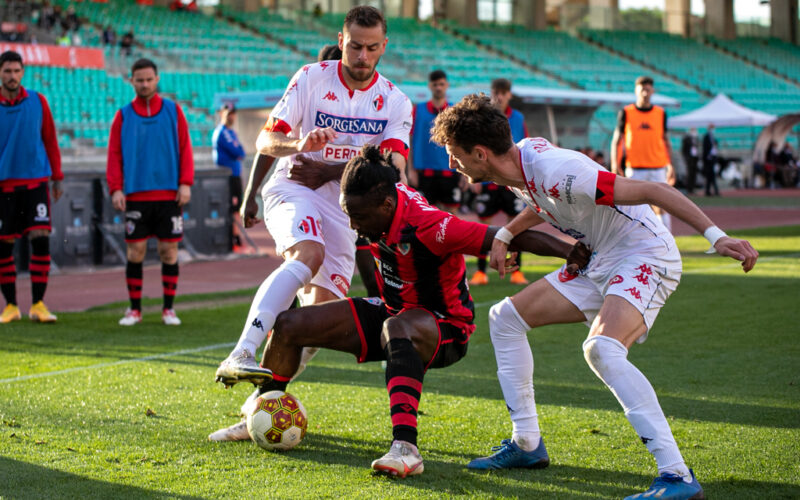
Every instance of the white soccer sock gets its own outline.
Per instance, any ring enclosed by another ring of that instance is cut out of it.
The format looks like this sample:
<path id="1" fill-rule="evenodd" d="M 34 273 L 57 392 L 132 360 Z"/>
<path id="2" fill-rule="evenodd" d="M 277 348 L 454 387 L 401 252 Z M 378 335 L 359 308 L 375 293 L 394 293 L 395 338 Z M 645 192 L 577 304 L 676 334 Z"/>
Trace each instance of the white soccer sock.
<path id="1" fill-rule="evenodd" d="M 258 348 L 264 341 L 268 333 L 273 327 L 277 315 L 289 308 L 298 290 L 310 282 L 312 278 L 312 271 L 303 262 L 295 260 L 285 262 L 268 276 L 259 287 L 254 298 L 241 335 L 239 340 L 231 354 L 235 355 L 246 349 L 256 356 Z"/>
<path id="2" fill-rule="evenodd" d="M 646 378 L 627 358 L 628 352 L 624 345 L 615 339 L 601 335 L 591 337 L 582 344 L 586 361 L 598 377 L 608 386 L 623 408 L 627 418 L 643 442 L 656 459 L 659 472 L 671 472 L 686 477 L 689 472 L 675 441 L 653 388 Z"/>
<path id="3" fill-rule="evenodd" d="M 519 314 L 510 299 L 506 298 L 492 307 L 489 313 L 490 334 L 495 353 L 498 369 L 497 374 L 513 426 L 512 441 L 525 451 L 531 451 L 537 448 L 541 439 L 532 380 L 534 365 L 532 353 L 526 334 L 530 327 Z"/>

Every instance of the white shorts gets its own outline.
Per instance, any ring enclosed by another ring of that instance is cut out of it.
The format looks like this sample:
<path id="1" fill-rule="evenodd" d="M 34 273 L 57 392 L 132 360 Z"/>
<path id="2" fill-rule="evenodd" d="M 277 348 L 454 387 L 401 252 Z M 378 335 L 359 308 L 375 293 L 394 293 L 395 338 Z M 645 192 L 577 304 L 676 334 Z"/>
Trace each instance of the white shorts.
<path id="1" fill-rule="evenodd" d="M 656 168 L 635 168 L 627 167 L 625 171 L 626 177 L 639 180 L 663 183 L 667 183 L 667 171 L 666 167 Z"/>
<path id="2" fill-rule="evenodd" d="M 356 233 L 349 227 L 349 219 L 342 211 L 338 204 L 338 183 L 329 183 L 315 191 L 293 183 L 284 183 L 264 193 L 264 217 L 265 223 L 276 244 L 276 252 L 280 255 L 300 241 L 315 241 L 325 245 L 325 255 L 323 263 L 318 272 L 312 279 L 311 284 L 320 286 L 330 291 L 340 298 L 347 296 L 354 270 Z M 329 199 L 333 193 L 337 193 L 335 202 Z"/>
<path id="3" fill-rule="evenodd" d="M 679 251 L 674 248 L 660 256 L 642 255 L 633 255 L 616 257 L 605 262 L 592 262 L 584 273 L 573 278 L 565 273 L 566 264 L 559 270 L 546 275 L 545 279 L 562 295 L 584 313 L 587 326 L 591 326 L 607 295 L 617 295 L 627 300 L 642 314 L 647 330 L 636 342 L 641 343 L 646 340 L 648 333 L 665 301 L 677 287 L 682 273 L 682 266 Z"/>

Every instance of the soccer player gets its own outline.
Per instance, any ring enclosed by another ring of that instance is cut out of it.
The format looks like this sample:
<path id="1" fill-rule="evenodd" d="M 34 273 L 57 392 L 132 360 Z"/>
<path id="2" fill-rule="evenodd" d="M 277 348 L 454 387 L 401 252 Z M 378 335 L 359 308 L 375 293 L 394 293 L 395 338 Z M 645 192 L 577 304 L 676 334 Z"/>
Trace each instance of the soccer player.
<path id="1" fill-rule="evenodd" d="M 509 220 L 516 216 L 524 207 L 524 203 L 506 188 L 490 182 L 472 185 L 472 189 L 477 192 L 476 202 L 477 214 L 482 222 L 488 223 L 492 217 L 500 211 L 504 212 Z M 524 117 L 521 112 L 511 107 L 510 102 L 513 95 L 511 89 L 511 82 L 503 78 L 492 80 L 491 87 L 491 99 L 494 106 L 507 116 L 511 130 L 512 138 L 515 143 L 528 136 L 528 132 Z M 477 260 L 478 268 L 470 280 L 470 286 L 487 285 L 489 281 L 486 271 L 486 256 L 479 256 Z M 521 262 L 518 260 L 515 265 L 520 268 L 512 273 L 510 277 L 510 283 L 520 285 L 527 285 L 529 282 L 521 271 Z M 522 259 L 519 254 L 518 259 Z"/>
<path id="2" fill-rule="evenodd" d="M 30 271 L 32 286 L 32 305 L 29 311 L 29 319 L 41 322 L 55 322 L 58 318 L 48 310 L 43 301 L 47 285 L 50 266 L 50 241 L 51 223 L 48 181 L 52 179 L 52 195 L 55 202 L 63 194 L 62 183 L 61 159 L 53 117 L 46 99 L 42 94 L 25 88 L 20 84 L 24 74 L 23 60 L 19 52 L 7 51 L 0 54 L 0 169 L 0 288 L 7 304 L 0 316 L 0 324 L 22 319 L 16 296 L 16 269 L 13 255 L 15 239 L 27 234 L 31 245 Z"/>
<path id="3" fill-rule="evenodd" d="M 431 368 L 443 368 L 456 362 L 466 354 L 468 341 L 474 330 L 474 305 L 468 289 L 463 253 L 474 255 L 489 250 L 495 230 L 479 223 L 463 221 L 428 204 L 420 194 L 399 183 L 399 174 L 387 154 L 382 155 L 376 145 L 365 145 L 361 156 L 350 161 L 342 177 L 341 204 L 353 228 L 371 242 L 370 249 L 379 263 L 383 297 L 343 299 L 284 312 L 279 315 L 265 349 L 262 365 L 272 370 L 274 378 L 260 387 L 260 393 L 276 390 L 285 391 L 291 376 L 298 370 L 304 346 L 320 347 L 352 353 L 359 362 L 386 360 L 386 382 L 389 395 L 393 440 L 389 453 L 371 463 L 374 469 L 401 477 L 423 473 L 423 463 L 417 447 L 417 413 L 425 371 Z M 566 258 L 574 273 L 588 261 L 590 251 L 581 245 L 575 247 L 541 232 L 526 231 L 514 240 L 515 246 L 542 254 Z"/>
<path id="4" fill-rule="evenodd" d="M 347 13 L 339 39 L 342 61 L 325 61 L 305 66 L 294 75 L 282 99 L 273 110 L 257 141 L 259 153 L 279 158 L 275 172 L 263 189 L 265 221 L 284 263 L 263 282 L 256 294 L 238 343 L 216 372 L 216 379 L 230 386 L 240 380 L 262 381 L 272 376 L 268 369 L 259 367 L 254 354 L 271 329 L 278 314 L 288 308 L 299 290 L 303 306 L 346 296 L 354 269 L 355 241 L 356 237 L 338 203 L 340 178 L 347 160 L 359 154 L 361 145 L 371 143 L 391 152 L 397 165 L 404 169 L 408 151 L 409 133 L 412 124 L 410 101 L 397 87 L 378 73 L 376 67 L 386 47 L 386 23 L 381 12 L 371 6 L 357 6 Z M 225 440 L 232 435 L 224 429 L 209 436 L 213 440 Z M 240 426 L 229 431 L 247 432 Z"/>
<path id="5" fill-rule="evenodd" d="M 107 181 L 114 208 L 125 212 L 127 253 L 126 280 L 131 305 L 119 321 L 121 326 L 131 326 L 141 322 L 141 303 L 143 264 L 147 249 L 147 240 L 153 236 L 159 239 L 157 247 L 162 266 L 163 306 L 162 322 L 167 325 L 180 325 L 181 321 L 175 313 L 173 306 L 179 276 L 178 243 L 183 237 L 182 207 L 190 200 L 194 174 L 193 158 L 186 118 L 178 104 L 157 94 L 159 77 L 155 63 L 148 59 L 139 59 L 131 67 L 131 82 L 137 96 L 133 101 L 117 111 L 111 125 L 107 164 Z"/>
<path id="6" fill-rule="evenodd" d="M 245 156 L 245 151 L 233 127 L 236 120 L 236 108 L 231 104 L 226 103 L 220 108 L 219 113 L 220 122 L 212 134 L 212 156 L 215 164 L 230 170 L 229 182 L 231 198 L 231 211 L 234 221 L 232 226 L 233 246 L 234 251 L 242 251 L 242 240 L 239 227 L 240 223 L 239 212 L 242 202 L 243 191 L 241 177 L 241 162 Z"/>
<path id="7" fill-rule="evenodd" d="M 446 95 L 449 85 L 445 71 L 435 70 L 430 73 L 428 86 L 431 93 L 431 100 L 414 106 L 414 125 L 411 136 L 411 154 L 408 172 L 410 183 L 416 186 L 431 204 L 445 210 L 455 213 L 461 200 L 461 190 L 462 176 L 448 168 L 448 157 L 444 148 L 430 141 L 430 130 L 437 115 L 449 105 Z"/>
<path id="8" fill-rule="evenodd" d="M 667 132 L 667 112 L 661 107 L 651 103 L 651 98 L 654 93 L 654 80 L 648 76 L 641 76 L 636 79 L 635 86 L 636 102 L 626 106 L 618 113 L 617 126 L 612 137 L 611 150 L 611 163 L 612 173 L 629 177 L 633 179 L 675 184 L 675 173 L 670 159 L 671 147 Z M 670 215 L 663 211 L 663 207 L 652 205 L 651 208 L 667 229 L 671 231 L 671 222 Z M 626 163 L 623 171 L 618 152 L 618 145 L 622 136 L 626 158 Z"/>
<path id="9" fill-rule="evenodd" d="M 711 242 L 710 250 L 741 261 L 745 273 L 754 267 L 758 254 L 747 241 L 730 238 L 688 199 L 667 184 L 630 179 L 614 175 L 580 153 L 555 147 L 542 138 L 529 138 L 513 144 L 506 119 L 485 96 L 471 95 L 438 116 L 434 129 L 433 139 L 447 147 L 452 165 L 474 182 L 493 181 L 510 187 L 528 206 L 494 236 L 490 263 L 502 273 L 509 241 L 521 231 L 545 221 L 593 249 L 591 263 L 576 276 L 569 276 L 562 270 L 553 272 L 492 307 L 489 314 L 490 333 L 498 366 L 498 376 L 513 425 L 513 434 L 495 454 L 469 462 L 470 469 L 490 469 L 546 466 L 550 461 L 540 434 L 532 384 L 533 356 L 526 336 L 527 330 L 549 324 L 583 322 L 591 326 L 583 346 L 586 362 L 617 398 L 634 430 L 656 459 L 659 475 L 644 496 L 658 498 L 702 498 L 702 489 L 682 457 L 650 382 L 626 357 L 633 343 L 644 343 L 659 311 L 680 280 L 682 264 L 675 240 L 646 204 L 659 205 L 700 232 Z"/>

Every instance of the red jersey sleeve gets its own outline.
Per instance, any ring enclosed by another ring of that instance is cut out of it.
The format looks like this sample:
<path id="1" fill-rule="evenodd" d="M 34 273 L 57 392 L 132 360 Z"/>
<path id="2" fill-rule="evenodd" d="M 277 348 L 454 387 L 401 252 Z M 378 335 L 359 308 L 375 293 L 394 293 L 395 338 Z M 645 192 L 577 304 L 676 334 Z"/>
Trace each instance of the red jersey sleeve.
<path id="1" fill-rule="evenodd" d="M 417 230 L 417 236 L 434 255 L 441 256 L 451 253 L 458 253 L 478 256 L 489 226 L 476 222 L 464 221 L 453 215 L 442 211 L 437 211 L 440 217 L 431 224 Z M 431 215 L 432 219 L 437 216 Z"/>
<path id="2" fill-rule="evenodd" d="M 193 185 L 194 172 L 193 155 L 191 143 L 189 134 L 187 121 L 181 107 L 176 103 L 179 152 L 179 185 L 185 185 L 189 186 Z"/>
<path id="3" fill-rule="evenodd" d="M 42 128 L 41 135 L 50 164 L 52 172 L 51 178 L 55 181 L 63 180 L 64 176 L 62 171 L 60 150 L 58 144 L 56 130 L 51 110 L 45 97 L 40 92 L 39 96 L 42 108 Z"/>
<path id="4" fill-rule="evenodd" d="M 111 126 L 108 144 L 107 161 L 107 169 L 106 174 L 109 193 L 113 193 L 123 189 L 123 171 L 121 147 L 121 135 L 122 115 L 119 109 L 115 115 Z"/>

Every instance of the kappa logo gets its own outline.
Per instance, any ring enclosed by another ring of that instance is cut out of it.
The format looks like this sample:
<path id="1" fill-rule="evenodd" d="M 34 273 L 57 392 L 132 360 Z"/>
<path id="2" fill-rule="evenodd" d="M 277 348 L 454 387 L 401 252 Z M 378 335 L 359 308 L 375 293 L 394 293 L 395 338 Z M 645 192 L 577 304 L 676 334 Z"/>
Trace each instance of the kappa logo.
<path id="1" fill-rule="evenodd" d="M 609 282 L 609 286 L 621 283 L 624 281 L 623 277 L 620 275 L 615 275 Z"/>
<path id="2" fill-rule="evenodd" d="M 532 138 L 527 140 L 537 153 L 542 153 L 553 148 L 552 144 L 545 139 L 541 138 Z"/>
<path id="3" fill-rule="evenodd" d="M 387 81 L 387 85 L 388 85 L 390 91 L 393 91 L 394 90 L 394 86 L 391 82 Z"/>
<path id="4" fill-rule="evenodd" d="M 634 288 L 636 287 L 632 287 L 630 288 L 623 290 L 627 292 L 628 292 L 636 299 L 641 301 L 641 294 L 638 289 Z"/>
<path id="5" fill-rule="evenodd" d="M 648 442 L 652 441 L 652 438 L 642 437 L 644 436 L 640 437 L 640 438 L 643 444 L 647 445 Z"/>
<path id="6" fill-rule="evenodd" d="M 530 192 L 534 194 L 538 194 L 538 191 L 535 184 L 535 179 L 531 177 L 531 180 L 527 182 L 527 187 Z"/>
<path id="7" fill-rule="evenodd" d="M 560 201 L 561 200 L 560 195 L 560 193 L 558 189 L 558 183 L 551 187 L 548 191 L 549 195 L 553 198 Z"/>
<path id="8" fill-rule="evenodd" d="M 637 270 L 644 274 L 651 275 L 653 274 L 651 268 L 645 264 L 643 264 L 636 268 L 636 270 Z"/>
<path id="9" fill-rule="evenodd" d="M 323 61 L 319 63 L 319 65 L 323 71 L 329 66 L 329 63 L 325 61 Z"/>
<path id="10" fill-rule="evenodd" d="M 384 100 L 382 95 L 380 95 L 374 99 L 372 103 L 373 107 L 375 111 L 379 111 L 383 108 L 384 104 Z"/>
<path id="11" fill-rule="evenodd" d="M 634 276 L 634 278 L 644 285 L 649 287 L 649 280 L 648 276 L 644 273 L 640 273 L 639 275 Z"/>
<path id="12" fill-rule="evenodd" d="M 346 296 L 349 290 L 350 284 L 347 279 L 342 276 L 338 274 L 332 274 L 330 277 L 331 281 L 339 290 L 343 296 Z"/>
<path id="13" fill-rule="evenodd" d="M 310 65 L 306 65 L 302 67 L 302 71 L 306 73 L 308 73 L 309 69 L 310 69 Z"/>
<path id="14" fill-rule="evenodd" d="M 652 130 L 652 127 L 646 122 L 642 122 L 639 126 L 638 128 L 641 130 Z"/>
<path id="15" fill-rule="evenodd" d="M 332 91 L 328 91 L 326 95 L 321 99 L 325 100 L 334 101 L 338 101 L 338 97 Z"/>
<path id="16" fill-rule="evenodd" d="M 264 331 L 263 325 L 261 321 L 257 318 L 255 318 L 252 323 L 251 325 L 254 327 L 258 328 L 259 330 Z"/>

